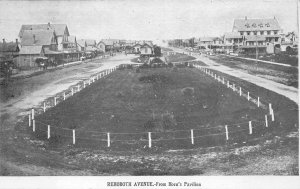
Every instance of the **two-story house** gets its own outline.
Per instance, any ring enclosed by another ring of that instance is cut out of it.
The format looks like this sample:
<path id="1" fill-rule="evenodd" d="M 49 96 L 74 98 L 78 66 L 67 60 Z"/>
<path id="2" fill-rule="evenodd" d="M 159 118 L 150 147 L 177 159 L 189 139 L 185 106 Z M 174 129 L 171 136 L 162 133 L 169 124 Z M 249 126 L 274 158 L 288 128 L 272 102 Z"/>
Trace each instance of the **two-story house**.
<path id="1" fill-rule="evenodd" d="M 248 19 L 246 16 L 245 19 L 235 19 L 234 21 L 233 28 L 232 32 L 237 33 L 242 37 L 242 45 L 238 48 L 247 54 L 255 54 L 256 52 L 264 54 L 267 53 L 274 53 L 274 49 L 275 45 L 280 45 L 280 37 L 279 32 L 280 34 L 281 29 L 277 20 L 275 17 L 271 19 Z"/>

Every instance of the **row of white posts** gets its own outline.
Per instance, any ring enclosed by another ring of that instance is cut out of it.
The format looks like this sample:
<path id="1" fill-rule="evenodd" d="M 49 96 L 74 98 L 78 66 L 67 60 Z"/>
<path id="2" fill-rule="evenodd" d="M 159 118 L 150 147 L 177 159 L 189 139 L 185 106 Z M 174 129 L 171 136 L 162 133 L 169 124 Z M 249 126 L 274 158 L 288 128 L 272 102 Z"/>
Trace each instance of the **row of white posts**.
<path id="1" fill-rule="evenodd" d="M 95 82 L 95 78 L 97 80 L 109 74 L 117 69 L 117 66 L 110 69 L 104 71 L 106 72 L 104 72 L 99 73 L 95 76 L 91 76 L 93 77 L 89 78 L 89 85 L 91 84 L 91 80 L 93 82 Z M 30 128 L 32 126 L 33 133 L 34 132 L 36 131 L 35 115 L 35 111 L 32 107 L 31 112 L 30 114 L 29 112 L 29 118 L 28 122 Z M 49 125 L 47 125 L 47 138 L 48 140 L 51 136 L 51 126 Z M 73 144 L 75 144 L 75 131 L 73 128 L 72 132 Z M 43 112 L 47 111 L 46 110 L 46 103 L 44 100 L 43 105 Z M 59 98 L 55 96 L 54 99 L 54 106 L 58 105 L 57 104 L 57 98 Z M 73 96 L 75 92 L 73 86 L 71 89 L 71 95 Z M 66 100 L 66 92 L 64 92 L 63 95 L 63 100 Z M 80 90 L 80 85 L 77 85 L 77 92 L 81 91 Z M 86 86 L 86 84 L 84 80 L 83 82 L 83 88 L 87 87 Z M 110 143 L 110 140 L 107 141 Z M 109 139 L 109 135 L 108 133 L 108 137 Z"/>
<path id="2" fill-rule="evenodd" d="M 92 76 L 88 81 L 88 85 L 91 85 L 92 82 L 96 82 L 94 81 L 97 80 L 111 73 L 117 69 L 117 65 L 116 67 L 109 69 L 108 69 L 103 72 L 97 74 L 96 76 Z M 80 85 L 78 84 L 79 85 L 75 86 L 77 89 L 77 91 L 73 89 L 75 88 L 72 85 L 71 92 L 71 96 L 75 95 L 73 94 L 80 91 Z M 44 100 L 43 105 L 43 112 L 45 112 L 47 108 L 46 106 L 46 102 Z M 58 103 L 57 102 L 58 97 L 54 96 L 56 97 L 52 97 L 54 98 L 54 105 L 55 107 Z M 64 92 L 63 95 L 63 100 L 66 100 L 66 92 Z M 86 88 L 86 84 L 87 84 L 84 80 L 83 82 L 83 88 Z"/>
<path id="3" fill-rule="evenodd" d="M 29 127 L 31 127 L 31 124 L 32 122 L 33 132 L 35 132 L 35 123 L 34 114 L 34 110 L 33 108 L 30 115 L 29 113 Z M 148 132 L 148 147 L 151 148 L 152 146 L 152 137 L 151 132 Z M 190 130 L 191 138 L 191 144 L 195 145 L 194 144 L 194 130 L 192 129 Z M 76 142 L 76 138 L 75 129 L 73 129 L 72 132 L 72 139 L 74 145 Z M 107 133 L 107 147 L 110 147 L 111 145 L 110 133 Z M 251 135 L 253 132 L 252 121 L 249 121 L 249 125 L 248 123 L 249 129 L 249 134 Z M 225 125 L 225 130 L 226 140 L 230 140 L 229 139 L 228 125 Z M 47 125 L 47 139 L 49 139 L 51 135 L 50 134 L 51 130 L 49 129 L 51 128 L 50 125 Z M 265 127 L 268 127 L 268 117 L 269 116 L 265 115 Z M 272 120 L 273 122 L 273 117 Z"/>
<path id="4" fill-rule="evenodd" d="M 221 76 L 218 76 L 212 72 L 210 70 L 198 65 L 194 65 L 194 66 L 212 77 L 213 77 L 220 82 L 225 85 L 225 79 L 223 76 L 222 81 L 220 77 Z M 269 105 L 269 113 L 271 117 L 272 121 L 275 121 L 274 112 L 272 108 L 272 104 L 270 102 Z M 235 92 L 237 90 L 234 83 L 233 82 L 231 87 L 230 84 L 230 83 L 227 79 L 227 88 L 233 88 L 231 89 Z M 260 107 L 260 97 L 257 97 L 257 107 Z M 242 96 L 242 89 L 243 88 L 239 87 L 239 96 Z M 248 90 L 247 95 L 247 100 L 250 101 L 250 93 Z"/>

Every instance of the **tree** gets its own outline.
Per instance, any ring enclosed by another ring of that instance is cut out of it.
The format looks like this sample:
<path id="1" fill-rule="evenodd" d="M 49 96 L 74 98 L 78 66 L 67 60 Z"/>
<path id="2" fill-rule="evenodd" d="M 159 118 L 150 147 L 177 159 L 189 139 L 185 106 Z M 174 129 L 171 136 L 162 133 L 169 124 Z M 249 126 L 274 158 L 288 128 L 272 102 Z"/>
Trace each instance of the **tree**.
<path id="1" fill-rule="evenodd" d="M 161 52 L 161 48 L 160 47 L 155 45 L 154 48 L 154 56 L 157 57 L 161 57 L 162 56 Z"/>

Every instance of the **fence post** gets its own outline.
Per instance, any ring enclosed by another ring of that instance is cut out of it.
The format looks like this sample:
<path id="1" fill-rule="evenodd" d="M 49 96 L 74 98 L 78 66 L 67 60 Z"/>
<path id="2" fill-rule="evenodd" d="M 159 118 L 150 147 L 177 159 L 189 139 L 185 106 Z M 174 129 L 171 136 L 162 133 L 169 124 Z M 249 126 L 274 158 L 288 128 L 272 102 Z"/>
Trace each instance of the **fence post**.
<path id="1" fill-rule="evenodd" d="M 28 122 L 29 120 L 28 124 L 29 122 L 29 127 L 31 127 L 31 114 L 29 114 L 29 119 Z"/>
<path id="2" fill-rule="evenodd" d="M 223 76 L 223 80 L 222 83 L 225 84 L 225 80 Z"/>
<path id="3" fill-rule="evenodd" d="M 43 110 L 45 113 L 46 109 L 46 105 L 44 101 L 43 106 Z"/>
<path id="4" fill-rule="evenodd" d="M 191 143 L 194 144 L 194 136 L 193 129 L 191 129 Z"/>
<path id="5" fill-rule="evenodd" d="M 148 145 L 150 149 L 152 146 L 151 132 L 148 132 L 148 136 L 149 144 Z"/>
<path id="6" fill-rule="evenodd" d="M 265 117 L 265 126 L 268 127 L 268 118 L 266 114 Z"/>
<path id="7" fill-rule="evenodd" d="M 48 127 L 47 130 L 47 139 L 51 138 L 50 137 L 50 125 L 46 126 Z"/>
<path id="8" fill-rule="evenodd" d="M 74 145 L 76 141 L 75 140 L 75 130 L 73 128 L 72 132 L 73 130 L 72 134 L 73 132 L 73 145 Z"/>
<path id="9" fill-rule="evenodd" d="M 247 96 L 248 102 L 250 99 L 250 93 L 248 91 Z"/>
<path id="10" fill-rule="evenodd" d="M 229 81 L 227 81 L 227 88 L 229 88 Z"/>
<path id="11" fill-rule="evenodd" d="M 66 95 L 64 91 L 63 95 L 64 101 L 66 99 Z"/>
<path id="12" fill-rule="evenodd" d="M 239 90 L 240 96 L 242 96 L 242 90 L 240 86 L 240 92 Z"/>
<path id="13" fill-rule="evenodd" d="M 33 118 L 32 122 L 33 120 L 33 132 L 35 132 L 35 120 Z"/>
<path id="14" fill-rule="evenodd" d="M 215 73 L 215 81 L 217 79 L 217 75 Z"/>
<path id="15" fill-rule="evenodd" d="M 32 109 L 32 116 L 31 117 L 33 121 L 34 119 L 34 115 L 35 113 L 33 107 Z"/>
<path id="16" fill-rule="evenodd" d="M 91 85 L 91 79 L 89 77 L 89 85 Z"/>
<path id="17" fill-rule="evenodd" d="M 260 105 L 260 98 L 258 96 L 257 103 L 258 108 Z"/>
<path id="18" fill-rule="evenodd" d="M 249 121 L 249 134 L 252 134 L 252 121 Z"/>
<path id="19" fill-rule="evenodd" d="M 271 111 L 272 112 L 271 115 L 272 121 L 275 121 L 274 114 L 274 112 L 272 108 Z"/>
<path id="20" fill-rule="evenodd" d="M 110 147 L 110 133 L 107 133 L 107 147 Z"/>
<path id="21" fill-rule="evenodd" d="M 57 104 L 56 97 L 54 97 L 54 106 L 58 105 Z"/>
<path id="22" fill-rule="evenodd" d="M 233 82 L 233 87 L 232 88 L 234 92 L 235 90 L 235 84 Z"/>
<path id="23" fill-rule="evenodd" d="M 228 134 L 228 126 L 226 124 L 225 127 L 226 139 L 227 141 L 229 139 Z"/>
<path id="24" fill-rule="evenodd" d="M 272 104 L 270 102 L 269 104 L 269 113 L 271 116 L 272 111 L 271 113 L 272 108 Z"/>
<path id="25" fill-rule="evenodd" d="M 77 85 L 77 91 L 80 91 L 80 85 Z"/>
<path id="26" fill-rule="evenodd" d="M 99 78 L 99 74 L 97 74 L 97 81 Z"/>

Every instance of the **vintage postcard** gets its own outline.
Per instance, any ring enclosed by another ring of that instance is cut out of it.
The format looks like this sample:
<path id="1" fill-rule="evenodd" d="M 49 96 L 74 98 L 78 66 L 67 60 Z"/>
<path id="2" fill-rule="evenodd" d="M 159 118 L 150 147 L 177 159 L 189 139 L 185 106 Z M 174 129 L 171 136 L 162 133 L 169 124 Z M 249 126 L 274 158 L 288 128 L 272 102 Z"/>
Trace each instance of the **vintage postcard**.
<path id="1" fill-rule="evenodd" d="M 221 188 L 295 188 L 299 185 L 299 129 L 298 52 L 299 26 L 297 0 L 152 0 L 105 0 L 101 1 L 89 0 L 42 1 L 21 0 L 17 1 L 0 1 L 0 63 L 1 67 L 0 90 L 1 129 L 0 134 L 0 188 L 133 188 L 174 189 L 191 188 L 196 189 Z"/>

